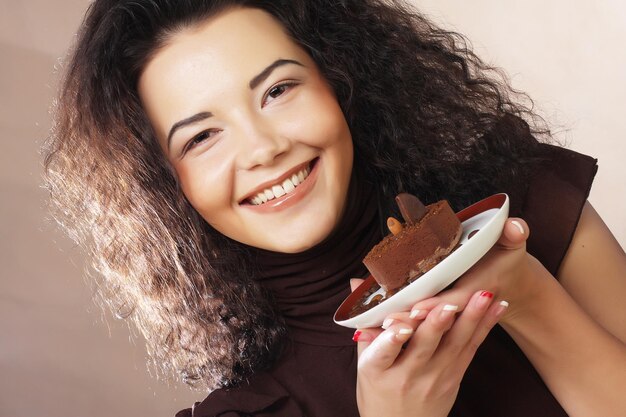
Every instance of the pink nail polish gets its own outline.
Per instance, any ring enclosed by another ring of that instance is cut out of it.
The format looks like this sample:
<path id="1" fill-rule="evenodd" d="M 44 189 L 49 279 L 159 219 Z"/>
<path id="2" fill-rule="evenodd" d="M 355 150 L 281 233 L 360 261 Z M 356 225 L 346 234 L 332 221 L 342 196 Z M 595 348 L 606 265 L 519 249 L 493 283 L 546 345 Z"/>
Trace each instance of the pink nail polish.
<path id="1" fill-rule="evenodd" d="M 485 309 L 486 307 L 491 301 L 494 296 L 493 292 L 487 291 L 482 291 L 479 296 L 477 300 L 475 302 L 476 307 L 480 309 Z"/>

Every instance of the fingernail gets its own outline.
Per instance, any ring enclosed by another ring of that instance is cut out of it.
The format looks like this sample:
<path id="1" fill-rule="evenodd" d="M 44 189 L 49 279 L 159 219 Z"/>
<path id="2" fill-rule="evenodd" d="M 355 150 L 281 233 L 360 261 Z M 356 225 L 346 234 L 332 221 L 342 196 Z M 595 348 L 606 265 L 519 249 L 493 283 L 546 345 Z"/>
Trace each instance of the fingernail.
<path id="1" fill-rule="evenodd" d="M 511 223 L 512 224 L 517 227 L 521 234 L 525 234 L 524 229 L 520 222 L 516 220 L 512 220 Z"/>
<path id="2" fill-rule="evenodd" d="M 422 311 L 418 309 L 414 309 L 416 310 L 412 310 L 409 317 L 411 318 L 409 319 L 415 319 L 419 316 Z"/>
<path id="3" fill-rule="evenodd" d="M 495 312 L 496 315 L 500 315 L 508 308 L 509 304 L 507 301 L 501 300 Z"/>
<path id="4" fill-rule="evenodd" d="M 476 306 L 480 308 L 482 308 L 489 304 L 494 295 L 492 292 L 488 291 L 482 291 L 479 296 L 476 302 Z"/>
<path id="5" fill-rule="evenodd" d="M 455 314 L 456 310 L 457 312 L 459 307 L 458 305 L 450 305 L 448 304 L 443 307 L 441 312 L 440 313 L 440 317 L 443 321 L 444 320 L 451 316 Z"/>
<path id="6" fill-rule="evenodd" d="M 388 329 L 391 325 L 392 323 L 393 325 L 394 320 L 390 318 L 386 319 L 385 319 L 381 327 L 384 329 Z"/>
<path id="7" fill-rule="evenodd" d="M 395 336 L 396 340 L 400 342 L 406 342 L 410 337 L 413 332 L 413 330 L 409 328 L 403 328 L 399 329 Z"/>
<path id="8" fill-rule="evenodd" d="M 362 331 L 360 330 L 356 330 L 352 338 L 352 339 L 354 342 L 358 342 L 360 337 L 362 333 Z"/>

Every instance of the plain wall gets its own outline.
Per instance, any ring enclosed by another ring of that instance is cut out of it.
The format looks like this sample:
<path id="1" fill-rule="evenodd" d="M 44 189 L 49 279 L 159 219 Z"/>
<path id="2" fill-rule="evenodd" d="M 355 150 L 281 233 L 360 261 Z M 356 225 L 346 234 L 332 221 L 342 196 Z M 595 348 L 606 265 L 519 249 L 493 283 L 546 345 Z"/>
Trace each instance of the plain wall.
<path id="1" fill-rule="evenodd" d="M 83 0 L 32 0 L 24 2 L 0 1 L 0 210 L 0 376 L 0 416 L 24 417 L 29 416 L 172 416 L 175 411 L 203 398 L 205 393 L 190 391 L 181 384 L 154 380 L 145 366 L 145 350 L 139 337 L 129 342 L 131 331 L 121 322 L 102 312 L 92 301 L 93 283 L 84 279 L 84 258 L 48 219 L 45 206 L 46 193 L 40 188 L 41 163 L 38 151 L 50 128 L 49 110 L 60 74 L 55 70 L 71 41 L 88 3 Z M 505 68 L 516 88 L 529 92 L 541 114 L 552 124 L 571 148 L 598 157 L 600 169 L 589 198 L 624 247 L 626 240 L 626 188 L 623 102 L 626 95 L 626 54 L 623 46 L 626 39 L 626 4 L 616 0 L 585 1 L 579 0 L 472 1 L 426 0 L 414 3 L 437 21 L 470 37 L 477 53 L 490 63 Z"/>

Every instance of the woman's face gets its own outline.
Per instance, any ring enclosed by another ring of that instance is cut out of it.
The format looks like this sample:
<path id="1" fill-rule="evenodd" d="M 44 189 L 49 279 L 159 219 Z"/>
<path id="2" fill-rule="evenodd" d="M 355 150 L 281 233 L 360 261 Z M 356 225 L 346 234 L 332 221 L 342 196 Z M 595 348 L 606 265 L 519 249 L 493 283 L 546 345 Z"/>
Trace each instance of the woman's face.
<path id="1" fill-rule="evenodd" d="M 290 253 L 300 252 L 322 241 L 338 223 L 344 207 L 353 163 L 353 149 L 349 129 L 333 92 L 308 54 L 289 38 L 282 27 L 271 15 L 257 9 L 233 9 L 220 14 L 196 27 L 185 29 L 173 36 L 164 48 L 159 49 L 147 65 L 139 81 L 139 93 L 163 151 L 176 172 L 184 193 L 192 205 L 211 226 L 230 238 L 259 248 Z"/>

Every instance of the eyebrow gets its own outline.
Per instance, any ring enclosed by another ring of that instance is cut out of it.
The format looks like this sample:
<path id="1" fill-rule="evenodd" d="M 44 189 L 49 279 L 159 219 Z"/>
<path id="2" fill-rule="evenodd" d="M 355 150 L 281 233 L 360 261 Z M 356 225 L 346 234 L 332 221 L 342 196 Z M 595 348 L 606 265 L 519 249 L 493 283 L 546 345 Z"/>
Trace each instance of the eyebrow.
<path id="1" fill-rule="evenodd" d="M 271 64 L 267 67 L 260 73 L 251 80 L 249 84 L 250 89 L 254 89 L 262 82 L 269 77 L 273 70 L 281 66 L 289 64 L 293 64 L 298 65 L 304 67 L 304 65 L 299 62 L 295 60 L 287 59 L 278 59 Z"/>
<path id="2" fill-rule="evenodd" d="M 177 130 L 185 126 L 196 123 L 199 121 L 209 118 L 213 116 L 213 114 L 209 112 L 202 112 L 194 115 L 185 119 L 179 121 L 174 124 L 170 130 L 168 135 L 167 142 L 168 149 L 170 148 L 172 136 Z"/>
<path id="3" fill-rule="evenodd" d="M 264 69 L 249 82 L 249 87 L 251 90 L 257 87 L 261 83 L 268 78 L 275 69 L 281 66 L 289 64 L 294 64 L 302 67 L 306 67 L 303 64 L 295 60 L 287 59 L 278 59 Z M 214 115 L 209 112 L 202 112 L 177 122 L 170 129 L 167 139 L 167 145 L 169 150 L 171 144 L 171 140 L 175 132 L 183 127 L 211 117 Z"/>

